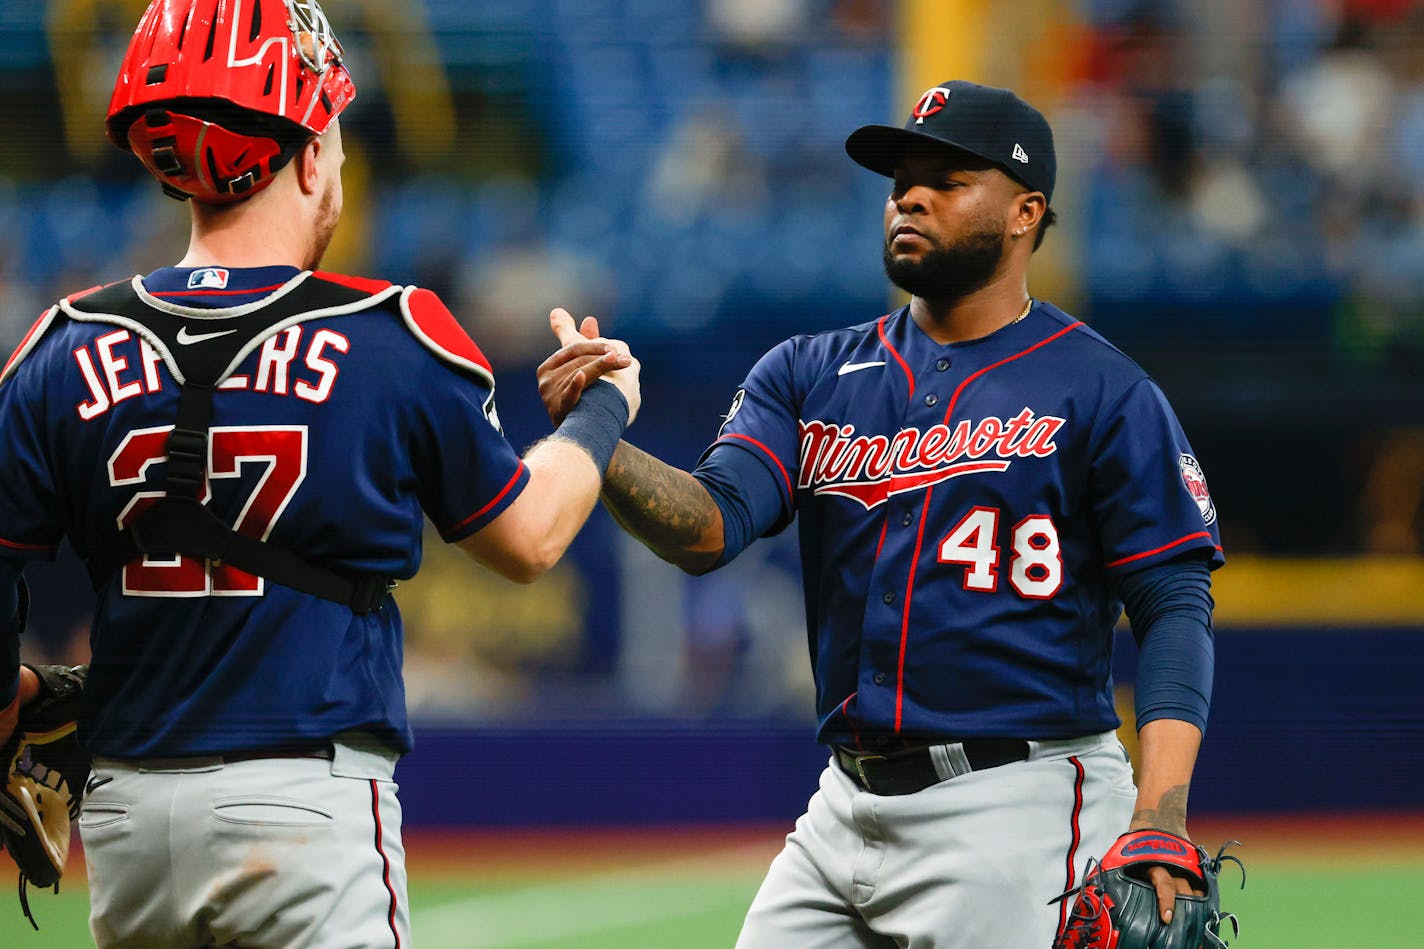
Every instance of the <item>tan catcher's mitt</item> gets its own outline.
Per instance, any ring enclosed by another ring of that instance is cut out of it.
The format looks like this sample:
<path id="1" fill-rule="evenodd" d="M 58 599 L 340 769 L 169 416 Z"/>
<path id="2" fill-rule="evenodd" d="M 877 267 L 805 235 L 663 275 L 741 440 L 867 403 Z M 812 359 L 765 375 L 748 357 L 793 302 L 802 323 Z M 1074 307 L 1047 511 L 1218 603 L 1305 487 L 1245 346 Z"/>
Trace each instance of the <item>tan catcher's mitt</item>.
<path id="1" fill-rule="evenodd" d="M 0 788 L 0 841 L 19 867 L 19 893 L 22 908 L 33 926 L 38 927 L 28 906 L 26 885 L 56 888 L 67 861 L 72 820 L 77 818 L 90 764 L 88 756 L 80 746 L 76 732 L 79 701 L 87 674 L 87 666 L 29 665 L 41 682 L 37 696 L 20 710 L 18 723 L 10 739 L 0 747 L 0 764 L 4 767 L 3 784 Z"/>

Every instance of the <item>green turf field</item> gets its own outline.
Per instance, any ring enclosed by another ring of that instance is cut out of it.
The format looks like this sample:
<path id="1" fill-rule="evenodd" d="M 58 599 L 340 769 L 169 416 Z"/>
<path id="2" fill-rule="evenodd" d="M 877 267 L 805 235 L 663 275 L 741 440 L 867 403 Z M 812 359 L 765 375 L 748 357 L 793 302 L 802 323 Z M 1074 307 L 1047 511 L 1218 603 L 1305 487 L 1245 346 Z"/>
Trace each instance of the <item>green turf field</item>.
<path id="1" fill-rule="evenodd" d="M 716 845 L 703 838 L 691 854 L 664 845 L 655 852 L 609 849 L 607 839 L 571 854 L 551 855 L 552 838 L 544 837 L 532 855 L 507 838 L 489 851 L 472 844 L 463 863 L 447 854 L 434 861 L 412 859 L 413 942 L 423 949 L 727 949 L 734 943 L 742 915 L 757 886 L 774 838 L 750 846 L 744 839 Z M 1424 847 L 1391 847 L 1376 853 L 1342 850 L 1338 844 L 1317 857 L 1309 849 L 1237 850 L 1249 864 L 1247 888 L 1235 890 L 1235 869 L 1229 869 L 1223 904 L 1243 917 L 1243 930 L 1232 949 L 1418 949 L 1424 942 L 1424 903 L 1417 898 L 1424 886 Z M 73 885 L 60 895 L 34 893 L 30 899 L 43 929 L 34 934 L 13 902 L 0 895 L 0 945 L 7 949 L 80 949 L 91 946 L 84 921 L 87 907 L 83 886 Z M 11 889 L 12 871 L 0 875 L 0 894 Z"/>

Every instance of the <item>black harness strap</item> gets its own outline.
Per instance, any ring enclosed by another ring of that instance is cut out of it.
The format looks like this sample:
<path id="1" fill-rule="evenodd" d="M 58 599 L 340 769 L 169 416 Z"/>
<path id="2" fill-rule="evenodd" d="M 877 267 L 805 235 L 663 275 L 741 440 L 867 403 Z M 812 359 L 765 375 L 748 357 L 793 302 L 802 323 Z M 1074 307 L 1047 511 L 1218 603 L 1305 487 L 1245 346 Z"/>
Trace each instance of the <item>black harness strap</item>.
<path id="1" fill-rule="evenodd" d="M 118 567 L 139 554 L 181 554 L 227 564 L 295 590 L 349 606 L 356 613 L 368 613 L 379 609 L 391 585 L 388 578 L 374 574 L 346 573 L 312 562 L 289 550 L 233 531 L 204 505 L 193 499 L 168 496 L 156 501 L 119 540 L 119 549 L 106 560 Z"/>
<path id="2" fill-rule="evenodd" d="M 179 398 L 174 427 L 167 442 L 167 463 L 164 476 L 163 487 L 167 499 L 198 499 L 205 481 L 209 429 L 211 425 L 215 387 L 190 381 L 180 386 Z"/>
<path id="3" fill-rule="evenodd" d="M 355 306 L 370 294 L 311 278 L 271 304 L 212 324 L 230 329 L 198 336 L 198 343 L 185 342 L 181 333 L 201 317 L 188 318 L 149 306 L 128 284 L 114 285 L 71 304 L 74 309 L 124 325 L 138 324 L 183 371 L 175 423 L 167 443 L 167 458 L 162 479 L 163 494 L 100 554 L 89 559 L 89 574 L 97 588 L 125 564 L 141 555 L 181 555 L 225 563 L 283 586 L 344 605 L 360 615 L 379 610 L 394 582 L 383 575 L 338 570 L 312 561 L 292 551 L 236 532 L 199 500 L 205 484 L 209 434 L 216 388 L 239 357 L 263 340 L 315 310 Z"/>

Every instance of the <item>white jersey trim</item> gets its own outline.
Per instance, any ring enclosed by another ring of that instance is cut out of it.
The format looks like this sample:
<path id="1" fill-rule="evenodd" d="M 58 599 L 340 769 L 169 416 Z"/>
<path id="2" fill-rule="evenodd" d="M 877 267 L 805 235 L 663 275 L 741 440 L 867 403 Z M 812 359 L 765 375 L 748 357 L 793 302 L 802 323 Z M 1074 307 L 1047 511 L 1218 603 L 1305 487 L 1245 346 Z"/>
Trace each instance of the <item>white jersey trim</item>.
<path id="1" fill-rule="evenodd" d="M 371 308 L 403 290 L 399 285 L 392 285 L 353 303 L 298 313 L 269 327 L 241 348 L 218 378 L 219 384 L 230 376 L 245 358 L 269 338 L 288 327 L 316 319 L 352 313 Z M 289 292 L 312 274 L 309 270 L 293 278 L 276 291 L 256 302 L 234 307 L 210 309 L 184 307 L 155 298 L 143 288 L 140 275 L 132 278 L 132 286 L 143 302 L 155 308 L 186 318 L 209 320 L 229 319 L 247 314 L 265 306 Z M 76 309 L 67 298 L 58 305 L 69 318 L 78 322 L 102 323 L 121 326 L 134 332 L 151 345 L 162 358 L 178 384 L 186 384 L 186 380 L 171 353 L 164 344 L 141 323 L 116 314 L 87 312 Z"/>

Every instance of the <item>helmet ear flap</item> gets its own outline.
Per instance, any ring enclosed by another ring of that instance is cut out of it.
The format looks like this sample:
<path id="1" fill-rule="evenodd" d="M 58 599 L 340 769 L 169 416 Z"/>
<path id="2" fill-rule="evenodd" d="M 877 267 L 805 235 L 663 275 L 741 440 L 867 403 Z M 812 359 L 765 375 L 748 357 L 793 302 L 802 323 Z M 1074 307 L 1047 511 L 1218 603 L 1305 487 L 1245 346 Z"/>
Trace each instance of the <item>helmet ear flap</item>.
<path id="1" fill-rule="evenodd" d="M 217 121 L 164 108 L 151 108 L 129 127 L 127 138 L 131 150 L 160 181 L 168 195 L 183 201 L 200 193 L 205 203 L 226 204 L 241 200 L 266 186 L 299 149 L 305 137 L 291 136 L 283 143 L 274 135 L 247 130 L 234 131 Z"/>
<path id="2" fill-rule="evenodd" d="M 260 191 L 310 137 L 322 135 L 356 96 L 354 86 L 342 59 L 342 48 L 317 0 L 152 0 L 130 43 L 108 108 L 107 129 L 112 142 L 135 153 L 171 196 L 218 204 L 231 203 Z"/>
<path id="3" fill-rule="evenodd" d="M 178 141 L 171 114 L 164 109 L 155 108 L 146 111 L 143 122 L 149 132 L 150 165 L 159 173 L 166 176 L 177 175 L 183 168 L 177 154 Z"/>

